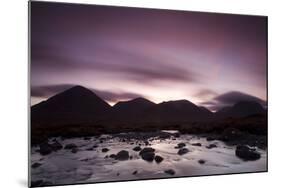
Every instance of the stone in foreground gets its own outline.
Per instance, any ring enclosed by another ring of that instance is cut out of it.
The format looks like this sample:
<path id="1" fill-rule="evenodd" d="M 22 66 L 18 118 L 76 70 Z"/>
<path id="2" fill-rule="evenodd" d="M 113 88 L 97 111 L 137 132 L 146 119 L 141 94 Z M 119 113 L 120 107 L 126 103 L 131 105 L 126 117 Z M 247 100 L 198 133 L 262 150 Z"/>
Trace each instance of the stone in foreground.
<path id="1" fill-rule="evenodd" d="M 255 149 L 251 149 L 251 148 L 245 145 L 240 145 L 236 147 L 236 151 L 235 152 L 236 156 L 246 161 L 251 161 L 260 159 L 261 156 L 260 153 L 256 152 Z"/>
<path id="2" fill-rule="evenodd" d="M 116 155 L 115 159 L 118 160 L 122 161 L 130 159 L 129 158 L 129 152 L 125 150 L 120 150 L 122 151 L 119 151 Z"/>

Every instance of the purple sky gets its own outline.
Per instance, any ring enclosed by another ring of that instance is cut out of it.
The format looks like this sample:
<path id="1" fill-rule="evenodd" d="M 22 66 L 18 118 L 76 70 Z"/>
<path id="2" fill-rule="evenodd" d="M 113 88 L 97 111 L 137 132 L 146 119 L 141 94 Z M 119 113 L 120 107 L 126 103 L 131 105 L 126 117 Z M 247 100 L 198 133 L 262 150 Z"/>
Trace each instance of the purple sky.
<path id="1" fill-rule="evenodd" d="M 266 69 L 267 63 L 267 18 L 259 16 L 247 16 L 176 11 L 86 5 L 38 2 L 31 2 L 31 102 L 35 104 L 53 95 L 74 85 L 82 85 L 91 89 L 112 105 L 119 100 L 126 100 L 141 96 L 156 102 L 180 99 L 186 99 L 214 110 L 227 103 L 219 100 L 226 95 L 239 100 L 247 97 L 261 101 L 266 101 L 267 75 Z"/>

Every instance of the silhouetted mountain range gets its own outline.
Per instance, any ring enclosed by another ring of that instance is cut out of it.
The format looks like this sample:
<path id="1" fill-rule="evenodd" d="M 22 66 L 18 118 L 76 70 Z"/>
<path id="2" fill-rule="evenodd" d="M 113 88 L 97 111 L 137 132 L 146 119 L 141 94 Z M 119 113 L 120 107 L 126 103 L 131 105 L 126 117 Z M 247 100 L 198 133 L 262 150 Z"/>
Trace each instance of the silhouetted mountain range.
<path id="1" fill-rule="evenodd" d="M 231 117 L 244 117 L 248 115 L 266 113 L 265 109 L 257 102 L 245 101 L 241 101 L 230 107 L 224 108 L 215 113 L 211 112 L 207 108 L 198 106 L 187 100 L 179 100 L 164 102 L 157 104 L 143 98 L 137 98 L 132 100 L 120 102 L 117 103 L 112 107 L 102 99 L 90 90 L 81 86 L 76 86 L 51 97 L 47 100 L 35 105 L 31 107 L 31 116 L 32 124 L 63 124 L 72 123 L 113 122 L 115 121 L 127 123 L 136 122 L 155 122 L 159 123 L 164 122 L 185 122 L 206 121 Z"/>

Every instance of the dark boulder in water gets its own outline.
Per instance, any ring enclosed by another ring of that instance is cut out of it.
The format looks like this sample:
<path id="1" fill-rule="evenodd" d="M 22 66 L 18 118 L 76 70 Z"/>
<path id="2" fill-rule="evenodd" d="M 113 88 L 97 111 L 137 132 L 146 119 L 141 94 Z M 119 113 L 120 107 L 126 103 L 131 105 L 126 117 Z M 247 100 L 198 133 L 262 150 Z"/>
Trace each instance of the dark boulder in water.
<path id="1" fill-rule="evenodd" d="M 92 147 L 85 149 L 88 151 L 93 151 L 95 149 Z"/>
<path id="2" fill-rule="evenodd" d="M 137 146 L 132 149 L 135 151 L 140 151 L 141 149 L 141 147 L 139 146 Z"/>
<path id="3" fill-rule="evenodd" d="M 33 168 L 37 168 L 43 164 L 39 163 L 36 162 L 32 164 L 31 167 Z"/>
<path id="4" fill-rule="evenodd" d="M 236 156 L 246 161 L 251 161 L 260 159 L 261 155 L 256 151 L 254 150 L 256 149 L 251 149 L 251 148 L 245 145 L 240 145 L 236 147 L 236 151 L 235 152 Z"/>
<path id="5" fill-rule="evenodd" d="M 190 151 L 186 148 L 183 148 L 179 149 L 178 153 L 179 155 L 183 155 L 189 152 Z"/>
<path id="6" fill-rule="evenodd" d="M 182 148 L 186 146 L 186 144 L 184 143 L 178 143 L 178 145 L 174 148 Z"/>
<path id="7" fill-rule="evenodd" d="M 137 170 L 132 173 L 134 175 L 135 175 L 139 172 Z"/>
<path id="8" fill-rule="evenodd" d="M 41 145 L 40 143 L 39 150 L 39 151 L 41 155 L 46 155 L 50 154 L 53 150 L 50 144 L 46 143 L 42 143 Z"/>
<path id="9" fill-rule="evenodd" d="M 70 150 L 74 148 L 78 148 L 76 147 L 78 146 L 72 143 L 70 144 L 65 145 L 64 149 L 69 149 Z"/>
<path id="10" fill-rule="evenodd" d="M 155 153 L 153 152 L 146 152 L 141 154 L 142 159 L 147 161 L 152 162 L 154 159 Z"/>
<path id="11" fill-rule="evenodd" d="M 144 160 L 151 162 L 154 160 L 155 153 L 154 153 L 155 151 L 156 150 L 150 147 L 145 147 L 147 148 L 143 148 L 139 153 L 139 154 L 142 158 Z"/>
<path id="12" fill-rule="evenodd" d="M 184 143 L 179 143 L 178 146 L 180 148 L 185 147 L 187 145 Z"/>
<path id="13" fill-rule="evenodd" d="M 216 148 L 218 146 L 214 144 L 211 144 L 205 147 L 208 149 Z"/>
<path id="14" fill-rule="evenodd" d="M 155 152 L 155 149 L 150 147 L 145 147 L 147 148 L 144 148 L 141 150 L 139 154 L 142 155 L 144 153 L 151 152 Z"/>
<path id="15" fill-rule="evenodd" d="M 122 151 L 119 151 L 116 155 L 115 159 L 118 160 L 122 161 L 123 160 L 128 160 L 129 158 L 129 152 L 125 150 L 120 150 Z"/>
<path id="16" fill-rule="evenodd" d="M 162 157 L 158 155 L 156 155 L 154 159 L 156 162 L 156 163 L 160 163 L 164 160 L 163 157 Z"/>
<path id="17" fill-rule="evenodd" d="M 205 139 L 208 141 L 218 140 L 217 139 L 217 137 L 215 136 L 209 136 Z"/>
<path id="18" fill-rule="evenodd" d="M 175 171 L 173 169 L 169 169 L 164 171 L 166 174 L 173 175 L 175 174 Z"/>
<path id="19" fill-rule="evenodd" d="M 115 159 L 116 158 L 116 154 L 113 154 L 109 155 L 109 157 Z"/>
<path id="20" fill-rule="evenodd" d="M 204 164 L 205 162 L 205 160 L 201 159 L 197 161 L 199 162 L 197 163 Z"/>
<path id="21" fill-rule="evenodd" d="M 109 149 L 107 148 L 102 148 L 102 152 L 104 152 L 104 153 L 109 151 Z"/>
<path id="22" fill-rule="evenodd" d="M 194 143 L 191 145 L 196 146 L 202 146 L 202 144 L 200 143 Z"/>

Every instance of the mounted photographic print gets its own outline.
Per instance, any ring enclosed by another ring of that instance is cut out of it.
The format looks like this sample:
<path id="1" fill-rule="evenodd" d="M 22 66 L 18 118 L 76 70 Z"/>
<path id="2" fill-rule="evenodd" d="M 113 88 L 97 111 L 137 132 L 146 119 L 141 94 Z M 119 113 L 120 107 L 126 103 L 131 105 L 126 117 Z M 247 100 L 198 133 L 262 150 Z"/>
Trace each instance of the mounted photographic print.
<path id="1" fill-rule="evenodd" d="M 30 56 L 30 117 L 29 182 L 31 187 L 54 185 L 62 185 L 137 180 L 260 172 L 267 172 L 267 16 L 257 16 L 154 9 L 48 2 L 30 1 L 30 28 L 29 32 Z"/>

